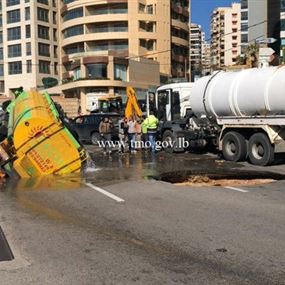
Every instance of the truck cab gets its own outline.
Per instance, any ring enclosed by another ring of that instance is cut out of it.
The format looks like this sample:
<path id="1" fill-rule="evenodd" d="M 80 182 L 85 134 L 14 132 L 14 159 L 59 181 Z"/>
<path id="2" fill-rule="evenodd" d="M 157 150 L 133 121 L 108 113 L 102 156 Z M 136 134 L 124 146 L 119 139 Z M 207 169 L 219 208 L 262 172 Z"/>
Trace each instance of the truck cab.
<path id="1" fill-rule="evenodd" d="M 190 96 L 192 85 L 192 83 L 174 83 L 166 85 L 160 87 L 156 90 L 155 99 L 156 108 L 158 112 L 158 119 L 160 120 L 167 121 L 178 120 L 187 116 L 187 112 L 191 111 Z"/>
<path id="2" fill-rule="evenodd" d="M 191 104 L 191 90 L 194 83 L 175 83 L 162 86 L 158 88 L 154 94 L 148 96 L 149 106 L 149 110 L 155 110 L 159 120 L 158 137 L 168 147 L 164 147 L 164 150 L 168 152 L 182 152 L 189 148 L 203 148 L 210 143 L 211 145 L 216 136 L 216 128 L 206 119 L 198 119 L 192 111 Z"/>

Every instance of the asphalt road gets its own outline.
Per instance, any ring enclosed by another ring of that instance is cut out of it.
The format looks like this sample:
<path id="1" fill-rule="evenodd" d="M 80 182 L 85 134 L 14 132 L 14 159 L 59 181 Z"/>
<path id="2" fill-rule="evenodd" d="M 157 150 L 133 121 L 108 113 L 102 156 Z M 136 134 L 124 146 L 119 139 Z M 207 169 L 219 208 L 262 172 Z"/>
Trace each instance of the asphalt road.
<path id="1" fill-rule="evenodd" d="M 182 156 L 163 156 L 142 159 L 138 156 L 123 158 L 97 158 L 100 170 L 86 174 L 85 180 L 75 176 L 64 178 L 53 178 L 35 181 L 13 183 L 3 186 L 0 195 L 0 223 L 15 257 L 13 261 L 0 263 L 0 284 L 247 284 L 285 284 L 285 189 L 285 180 L 262 186 L 240 187 L 234 189 L 219 187 L 199 187 L 179 186 L 150 179 L 159 170 L 178 169 L 171 165 L 179 160 L 181 169 L 188 167 L 213 168 L 220 161 L 208 157 L 198 158 L 192 155 Z M 226 164 L 223 169 L 251 169 L 250 166 Z M 277 171 L 282 172 L 285 166 L 280 166 Z"/>

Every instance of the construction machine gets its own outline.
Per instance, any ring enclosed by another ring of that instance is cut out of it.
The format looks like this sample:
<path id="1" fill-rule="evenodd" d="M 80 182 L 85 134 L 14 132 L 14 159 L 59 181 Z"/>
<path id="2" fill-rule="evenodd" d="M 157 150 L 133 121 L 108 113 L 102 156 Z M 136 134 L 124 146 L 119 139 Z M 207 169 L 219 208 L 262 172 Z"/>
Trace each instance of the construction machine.
<path id="1" fill-rule="evenodd" d="M 27 92 L 21 91 L 16 96 L 15 100 L 13 100 L 7 108 L 8 116 L 8 123 L 7 138 L 0 143 L 0 148 L 1 166 L 8 175 L 15 172 L 22 178 L 28 178 L 52 174 L 58 174 L 60 175 L 70 173 L 79 172 L 87 158 L 87 155 L 84 149 L 73 136 L 61 119 L 54 103 L 48 93 L 41 94 L 36 91 L 31 91 Z"/>
<path id="2" fill-rule="evenodd" d="M 125 107 L 123 111 L 122 96 L 118 95 L 114 96 L 111 96 L 107 95 L 96 98 L 97 102 L 93 102 L 97 107 L 96 112 L 95 110 L 92 112 L 111 113 L 117 113 L 121 115 L 122 115 L 128 119 L 131 117 L 139 118 L 142 117 L 142 112 L 140 107 L 138 103 L 137 96 L 135 90 L 131 87 L 127 87 L 126 90 L 127 101 Z"/>

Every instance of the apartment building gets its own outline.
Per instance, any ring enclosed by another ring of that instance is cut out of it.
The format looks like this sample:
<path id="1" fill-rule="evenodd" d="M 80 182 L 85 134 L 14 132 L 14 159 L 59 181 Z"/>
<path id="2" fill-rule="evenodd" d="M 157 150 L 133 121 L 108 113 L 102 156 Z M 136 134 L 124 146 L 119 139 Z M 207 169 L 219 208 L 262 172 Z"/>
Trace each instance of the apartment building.
<path id="1" fill-rule="evenodd" d="M 280 11 L 281 9 L 280 20 L 280 30 L 281 46 L 281 50 L 282 62 L 285 63 L 285 0 L 281 0 L 280 6 L 281 4 Z"/>
<path id="2" fill-rule="evenodd" d="M 61 89 L 66 96 L 72 96 L 76 93 L 80 93 L 82 98 L 91 93 L 114 94 L 124 94 L 126 85 L 131 85 L 138 89 L 146 90 L 150 86 L 156 86 L 160 84 L 160 78 L 166 79 L 172 77 L 187 77 L 189 62 L 189 30 L 188 26 L 189 16 L 189 0 L 162 1 L 158 0 L 122 0 L 99 2 L 88 0 L 80 0 L 74 1 L 68 0 L 63 2 L 60 10 L 61 20 L 60 24 L 61 40 L 62 78 L 65 83 Z"/>
<path id="3" fill-rule="evenodd" d="M 211 50 L 212 64 L 213 68 L 221 68 L 221 67 L 234 65 L 237 61 L 237 57 L 241 54 L 241 34 L 240 30 L 241 24 L 241 7 L 240 3 L 233 3 L 231 7 L 220 7 L 215 9 L 212 14 L 211 23 Z"/>
<path id="4" fill-rule="evenodd" d="M 249 43 L 248 42 L 248 0 L 241 0 L 241 24 L 240 28 L 241 32 L 241 55 L 245 55 L 245 53 Z"/>
<path id="5" fill-rule="evenodd" d="M 202 75 L 204 75 L 204 76 L 210 73 L 211 73 L 211 44 L 209 43 L 204 39 L 203 38 L 202 45 Z"/>
<path id="6" fill-rule="evenodd" d="M 202 51 L 203 35 L 202 26 L 194 23 L 190 23 L 190 60 L 191 74 L 192 76 L 191 81 L 194 81 L 195 77 L 200 76 L 201 76 L 202 72 Z"/>
<path id="7" fill-rule="evenodd" d="M 3 51 L 3 27 L 2 10 L 2 0 L 0 3 L 0 93 L 1 95 L 5 93 L 4 82 L 4 65 L 3 58 L 4 60 Z"/>
<path id="8" fill-rule="evenodd" d="M 87 94 L 124 94 L 126 85 L 131 85 L 139 90 L 145 90 L 152 86 L 156 86 L 172 77 L 189 77 L 189 0 L 108 0 L 104 1 L 82 0 L 7 0 L 2 1 L 3 42 L 3 73 L 5 80 L 5 94 L 12 94 L 16 88 L 22 86 L 26 89 L 33 88 L 39 88 L 43 86 L 42 80 L 46 77 L 51 77 L 59 80 L 60 84 L 54 92 L 70 98 L 77 97 L 83 102 L 82 110 L 86 110 L 85 103 Z M 0 58 L 0 85 L 1 83 L 1 56 Z"/>
<path id="9" fill-rule="evenodd" d="M 45 77 L 49 77 L 58 78 L 58 44 L 57 40 L 58 36 L 57 16 L 58 1 L 39 0 L 35 1 L 24 0 L 8 0 L 2 1 L 2 24 L 3 46 L 3 62 L 4 88 L 6 95 L 11 95 L 15 89 L 21 86 L 26 89 L 39 87 L 43 85 L 42 80 Z"/>

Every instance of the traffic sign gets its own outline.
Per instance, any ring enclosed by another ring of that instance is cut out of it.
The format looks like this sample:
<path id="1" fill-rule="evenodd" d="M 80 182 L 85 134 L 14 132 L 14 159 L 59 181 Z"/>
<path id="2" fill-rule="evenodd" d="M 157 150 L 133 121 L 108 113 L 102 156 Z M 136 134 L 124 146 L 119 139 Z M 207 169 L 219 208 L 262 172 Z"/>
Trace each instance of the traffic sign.
<path id="1" fill-rule="evenodd" d="M 278 40 L 274 38 L 265 38 L 263 39 L 257 39 L 256 42 L 258 44 L 272 44 L 276 42 Z"/>

